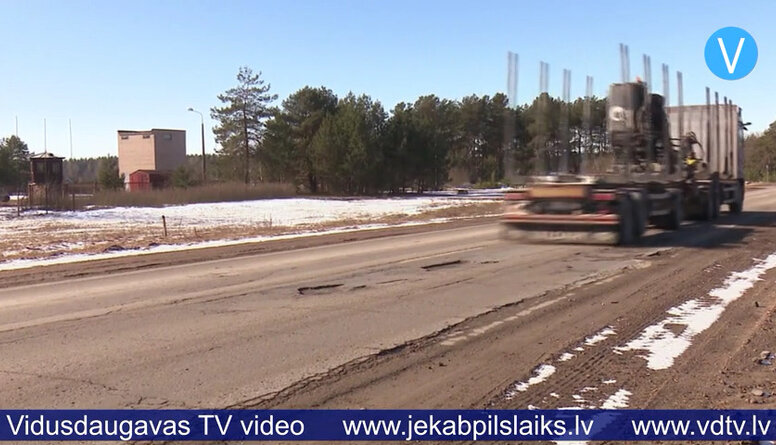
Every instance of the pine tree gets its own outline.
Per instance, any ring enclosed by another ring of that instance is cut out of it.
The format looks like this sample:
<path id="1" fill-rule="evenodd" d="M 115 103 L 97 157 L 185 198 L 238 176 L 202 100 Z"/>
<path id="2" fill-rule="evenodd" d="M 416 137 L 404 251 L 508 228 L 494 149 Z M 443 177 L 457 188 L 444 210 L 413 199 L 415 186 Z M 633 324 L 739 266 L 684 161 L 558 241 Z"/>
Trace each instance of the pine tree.
<path id="1" fill-rule="evenodd" d="M 314 88 L 307 86 L 290 95 L 282 104 L 282 110 L 267 122 L 267 131 L 264 143 L 265 154 L 273 167 L 280 171 L 276 173 L 286 181 L 293 181 L 299 186 L 304 185 L 306 189 L 313 193 L 317 192 L 319 182 L 317 169 L 313 159 L 311 144 L 325 117 L 332 115 L 336 112 L 338 100 L 332 91 L 324 87 Z"/>
<path id="2" fill-rule="evenodd" d="M 102 188 L 112 190 L 123 188 L 125 180 L 124 174 L 120 175 L 119 176 L 117 159 L 114 157 L 108 157 L 100 160 L 98 172 L 98 183 Z"/>
<path id="3" fill-rule="evenodd" d="M 224 106 L 211 108 L 211 115 L 218 123 L 213 129 L 217 141 L 221 146 L 219 153 L 229 157 L 234 161 L 242 158 L 245 184 L 250 183 L 250 158 L 258 156 L 265 127 L 265 122 L 272 114 L 271 103 L 276 100 L 278 95 L 269 93 L 271 84 L 267 84 L 260 78 L 261 72 L 255 75 L 249 67 L 244 66 L 239 69 L 237 76 L 238 85 L 217 96 Z M 263 181 L 261 166 L 259 163 L 258 180 Z"/>
<path id="4" fill-rule="evenodd" d="M 29 158 L 30 156 L 27 144 L 15 135 L 0 140 L 0 185 L 17 187 L 26 183 L 29 179 Z"/>
<path id="5" fill-rule="evenodd" d="M 321 182 L 329 192 L 360 193 L 371 193 L 379 190 L 381 173 L 383 165 L 382 146 L 386 115 L 381 104 L 364 95 L 357 97 L 351 93 L 339 102 L 336 113 L 325 117 L 311 144 L 314 162 L 320 174 Z"/>

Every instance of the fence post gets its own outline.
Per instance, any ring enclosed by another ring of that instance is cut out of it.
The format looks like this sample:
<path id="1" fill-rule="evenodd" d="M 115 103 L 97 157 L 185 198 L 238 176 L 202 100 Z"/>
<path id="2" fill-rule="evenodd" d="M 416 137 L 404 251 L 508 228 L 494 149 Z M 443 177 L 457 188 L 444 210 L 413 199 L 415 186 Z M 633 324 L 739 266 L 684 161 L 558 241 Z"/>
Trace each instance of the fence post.
<path id="1" fill-rule="evenodd" d="M 162 215 L 162 219 L 164 232 L 164 236 L 166 239 L 167 235 L 167 228 L 166 219 L 164 215 Z"/>

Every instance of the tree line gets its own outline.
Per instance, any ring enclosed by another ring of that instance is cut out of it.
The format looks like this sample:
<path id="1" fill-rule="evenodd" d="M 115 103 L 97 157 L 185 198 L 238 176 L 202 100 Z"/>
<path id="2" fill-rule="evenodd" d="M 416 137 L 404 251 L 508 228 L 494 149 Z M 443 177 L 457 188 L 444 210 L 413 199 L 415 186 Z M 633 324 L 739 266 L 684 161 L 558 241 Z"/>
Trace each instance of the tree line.
<path id="1" fill-rule="evenodd" d="M 241 67 L 237 76 L 238 85 L 217 96 L 222 105 L 211 108 L 211 116 L 217 123 L 213 131 L 220 148 L 217 154 L 221 174 L 247 182 L 258 181 L 290 182 L 310 193 L 370 194 L 384 192 L 420 191 L 440 188 L 451 180 L 452 171 L 465 182 L 495 184 L 513 173 L 523 175 L 531 173 L 538 162 L 551 161 L 566 140 L 577 145 L 594 140 L 604 143 L 605 99 L 594 98 L 566 103 L 544 94 L 530 104 L 512 107 L 503 93 L 481 96 L 473 95 L 457 100 L 440 98 L 434 95 L 421 96 L 412 103 L 398 103 L 390 112 L 370 96 L 350 93 L 341 98 L 325 87 L 305 87 L 293 93 L 276 106 L 277 95 L 270 94 L 270 85 L 248 67 Z"/>
<path id="2" fill-rule="evenodd" d="M 745 140 L 745 176 L 747 180 L 758 181 L 772 181 L 776 180 L 776 120 L 763 133 L 754 133 L 747 136 Z"/>
<path id="3" fill-rule="evenodd" d="M 552 170 L 565 141 L 580 150 L 583 143 L 605 144 L 604 118 L 605 101 L 601 97 L 567 103 L 544 94 L 525 106 L 511 106 L 503 93 L 467 96 L 459 100 L 445 99 L 432 94 L 422 96 L 411 103 L 399 103 L 389 111 L 367 94 L 339 97 L 326 87 L 303 87 L 277 104 L 278 96 L 272 93 L 270 85 L 248 67 L 241 67 L 237 75 L 237 85 L 218 96 L 220 105 L 209 110 L 216 123 L 212 131 L 220 148 L 207 159 L 209 181 L 281 182 L 294 184 L 298 190 L 308 193 L 355 194 L 397 193 L 438 189 L 451 182 L 492 185 L 509 178 L 510 174 L 527 175 L 539 168 Z M 64 161 L 65 179 L 75 183 L 98 182 L 102 188 L 120 188 L 124 182 L 118 175 L 116 156 Z M 201 157 L 188 155 L 187 163 L 173 174 L 170 184 L 182 187 L 197 184 Z M 0 150 L 0 186 L 23 179 L 4 173 L 3 167 L 26 173 L 28 167 L 8 167 Z M 13 159 L 27 159 L 29 152 Z"/>
<path id="4" fill-rule="evenodd" d="M 213 181 L 277 182 L 291 183 L 305 193 L 356 194 L 395 193 L 438 189 L 451 182 L 491 185 L 530 174 L 558 171 L 562 151 L 569 145 L 571 171 L 583 164 L 582 153 L 605 149 L 607 145 L 605 126 L 605 99 L 594 97 L 587 100 L 580 98 L 568 103 L 544 93 L 528 104 L 512 107 L 504 94 L 466 96 L 459 100 L 441 98 L 433 94 L 421 96 L 412 103 L 400 103 L 389 110 L 368 95 L 350 93 L 341 98 L 325 87 L 305 86 L 278 103 L 269 84 L 249 68 L 241 67 L 237 75 L 237 85 L 218 96 L 220 104 L 210 110 L 215 123 L 213 133 L 220 147 L 214 155 L 208 155 L 208 180 Z M 746 140 L 746 171 L 748 179 L 759 180 L 776 177 L 776 144 L 776 127 L 775 123 L 762 134 L 749 135 Z M 65 177 L 74 182 L 99 182 L 103 188 L 119 188 L 124 183 L 118 177 L 116 158 L 111 156 L 92 159 L 65 160 Z M 0 140 L 0 186 L 24 184 L 27 179 L 29 150 L 24 142 L 14 136 Z M 171 178 L 171 185 L 184 187 L 198 183 L 201 156 L 189 155 L 186 162 Z"/>
<path id="5" fill-rule="evenodd" d="M 29 161 L 30 153 L 27 144 L 15 135 L 9 137 L 0 139 L 0 187 L 10 191 L 17 190 L 24 190 L 29 179 L 30 173 Z"/>

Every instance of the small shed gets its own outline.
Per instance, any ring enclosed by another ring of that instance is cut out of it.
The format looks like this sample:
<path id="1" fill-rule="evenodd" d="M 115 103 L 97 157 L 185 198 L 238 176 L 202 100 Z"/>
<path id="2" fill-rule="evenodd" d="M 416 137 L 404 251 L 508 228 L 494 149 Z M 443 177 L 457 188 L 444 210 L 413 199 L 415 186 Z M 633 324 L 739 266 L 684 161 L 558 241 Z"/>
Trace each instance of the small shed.
<path id="1" fill-rule="evenodd" d="M 30 179 L 28 185 L 28 202 L 30 206 L 43 206 L 47 209 L 51 207 L 59 208 L 63 206 L 63 203 L 68 192 L 67 184 L 63 184 L 63 158 L 48 152 L 30 156 Z"/>
<path id="2" fill-rule="evenodd" d="M 170 176 L 169 172 L 154 170 L 149 170 L 141 169 L 130 173 L 127 190 L 132 191 L 145 191 L 163 188 L 168 184 Z"/>
<path id="3" fill-rule="evenodd" d="M 63 182 L 63 158 L 50 153 L 46 152 L 41 154 L 30 156 L 31 177 L 30 183 L 40 185 L 61 185 Z"/>

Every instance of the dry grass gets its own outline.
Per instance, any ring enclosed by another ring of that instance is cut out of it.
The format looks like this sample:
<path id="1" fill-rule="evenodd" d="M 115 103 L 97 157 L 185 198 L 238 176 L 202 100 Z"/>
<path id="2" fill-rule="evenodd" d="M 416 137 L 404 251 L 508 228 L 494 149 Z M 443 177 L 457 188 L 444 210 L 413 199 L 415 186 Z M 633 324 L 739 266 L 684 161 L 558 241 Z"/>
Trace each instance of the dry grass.
<path id="1" fill-rule="evenodd" d="M 103 207 L 160 207 L 166 205 L 217 202 L 239 201 L 272 198 L 290 197 L 295 195 L 294 185 L 281 183 L 265 183 L 253 185 L 248 185 L 241 183 L 220 183 L 186 188 L 171 188 L 139 192 L 113 191 L 101 191 L 78 202 L 81 207 L 90 205 Z"/>
<path id="2" fill-rule="evenodd" d="M 482 215 L 499 214 L 503 207 L 503 201 L 499 200 L 489 201 L 491 200 L 478 203 L 471 203 L 460 206 L 435 209 L 431 209 L 419 215 L 410 218 L 412 219 L 445 218 L 478 217 Z"/>

